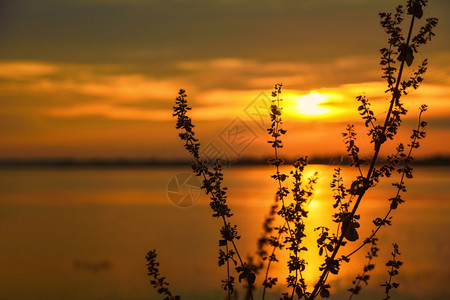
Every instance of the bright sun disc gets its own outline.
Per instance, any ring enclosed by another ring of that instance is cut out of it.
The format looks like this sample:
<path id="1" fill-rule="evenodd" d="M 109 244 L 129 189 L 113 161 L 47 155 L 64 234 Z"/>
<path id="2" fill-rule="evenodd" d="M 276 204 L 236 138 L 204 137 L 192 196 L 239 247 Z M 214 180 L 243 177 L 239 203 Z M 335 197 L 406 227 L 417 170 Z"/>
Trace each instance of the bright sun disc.
<path id="1" fill-rule="evenodd" d="M 300 114 L 308 116 L 317 116 L 329 113 L 329 109 L 320 105 L 327 100 L 327 96 L 314 91 L 310 93 L 301 97 L 297 101 L 297 109 Z"/>

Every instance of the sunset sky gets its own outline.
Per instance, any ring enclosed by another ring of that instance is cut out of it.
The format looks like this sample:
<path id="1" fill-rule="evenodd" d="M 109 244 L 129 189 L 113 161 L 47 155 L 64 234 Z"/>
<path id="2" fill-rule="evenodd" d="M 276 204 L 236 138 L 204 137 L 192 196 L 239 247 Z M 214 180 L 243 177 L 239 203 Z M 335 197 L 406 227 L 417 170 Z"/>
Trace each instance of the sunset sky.
<path id="1" fill-rule="evenodd" d="M 386 38 L 379 24 L 378 12 L 392 10 L 403 1 L 381 0 L 303 1 L 185 0 L 17 0 L 0 2 L 0 158 L 183 158 L 187 156 L 177 135 L 171 110 L 179 88 L 186 89 L 192 109 L 192 117 L 205 151 L 211 154 L 219 152 L 230 158 L 268 155 L 271 151 L 264 128 L 268 123 L 266 106 L 274 83 L 284 83 L 285 125 L 288 131 L 285 141 L 285 155 L 292 157 L 296 155 L 332 155 L 345 152 L 341 134 L 348 122 L 359 124 L 355 96 L 364 93 L 372 102 L 376 115 L 381 119 L 387 108 L 387 97 L 379 66 L 379 49 L 386 46 Z M 450 155 L 450 2 L 446 0 L 430 0 L 424 17 L 439 17 L 436 37 L 416 55 L 414 66 L 428 56 L 429 68 L 423 85 L 404 99 L 409 113 L 399 137 L 406 143 L 421 104 L 428 104 L 429 135 L 420 150 L 420 155 Z M 242 130 L 246 131 L 240 137 L 233 134 Z M 368 141 L 362 132 L 361 143 Z"/>

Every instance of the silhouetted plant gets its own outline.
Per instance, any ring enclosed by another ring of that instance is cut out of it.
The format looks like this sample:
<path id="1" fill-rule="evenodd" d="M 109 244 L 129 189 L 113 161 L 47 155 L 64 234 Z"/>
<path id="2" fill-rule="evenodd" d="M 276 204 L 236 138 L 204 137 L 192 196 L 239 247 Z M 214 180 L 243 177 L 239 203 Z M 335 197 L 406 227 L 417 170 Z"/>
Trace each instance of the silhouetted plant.
<path id="1" fill-rule="evenodd" d="M 253 298 L 251 292 L 252 286 L 255 280 L 255 275 L 253 271 L 253 267 L 243 261 L 236 245 L 235 240 L 241 239 L 237 231 L 237 226 L 231 224 L 228 220 L 232 215 L 231 211 L 226 202 L 227 197 L 226 192 L 227 188 L 222 186 L 223 174 L 220 160 L 217 160 L 214 164 L 212 171 L 207 161 L 201 159 L 199 155 L 200 144 L 196 138 L 193 130 L 194 126 L 192 123 L 191 118 L 187 116 L 187 112 L 191 109 L 187 104 L 185 90 L 180 90 L 179 95 L 176 99 L 176 106 L 174 106 L 174 114 L 177 118 L 176 129 L 183 129 L 179 135 L 181 139 L 185 141 L 184 147 L 193 157 L 195 161 L 191 166 L 195 175 L 202 177 L 203 183 L 202 188 L 211 199 L 210 206 L 213 212 L 212 216 L 220 219 L 224 222 L 221 231 L 220 229 L 221 237 L 219 241 L 219 247 L 224 247 L 225 251 L 219 248 L 219 257 L 218 264 L 220 266 L 225 264 L 227 269 L 227 279 L 222 280 L 222 286 L 228 293 L 228 299 L 233 292 L 235 279 L 230 273 L 230 260 L 236 267 L 239 283 L 243 279 L 247 280 L 249 286 L 250 298 Z M 234 257 L 237 256 L 238 262 Z M 233 249 L 230 249 L 230 244 Z"/>
<path id="2" fill-rule="evenodd" d="M 348 290 L 351 292 L 349 299 L 352 299 L 353 295 L 358 295 L 360 292 L 362 287 L 361 286 L 361 282 L 368 286 L 368 282 L 370 278 L 369 272 L 373 270 L 375 266 L 372 262 L 374 258 L 378 256 L 378 253 L 379 249 L 377 246 L 377 238 L 372 238 L 370 242 L 371 243 L 371 247 L 366 256 L 368 260 L 366 265 L 364 265 L 363 272 L 361 275 L 357 275 L 355 280 L 351 283 L 353 283 L 353 287 Z"/>
<path id="3" fill-rule="evenodd" d="M 386 156 L 384 162 L 380 164 L 381 148 L 385 143 L 395 138 L 407 112 L 401 100 L 411 89 L 417 89 L 423 81 L 423 75 L 427 69 L 427 59 L 423 60 L 406 80 L 402 78 L 407 68 L 413 65 L 415 53 L 434 36 L 433 30 L 437 23 L 437 18 L 429 18 L 413 37 L 414 23 L 423 16 L 423 9 L 427 4 L 427 0 L 408 0 L 406 7 L 398 6 L 395 13 L 380 13 L 380 23 L 388 37 L 388 47 L 380 49 L 382 78 L 386 80 L 387 88 L 385 92 L 390 98 L 384 118 L 379 122 L 371 108 L 370 100 L 364 95 L 357 96 L 358 112 L 364 123 L 374 151 L 369 159 L 361 158 L 354 124 L 348 124 L 342 135 L 350 161 L 350 165 L 356 169 L 358 174 L 348 187 L 345 186 L 340 167 L 335 169 L 330 185 L 333 195 L 332 206 L 334 210 L 331 219 L 336 225 L 335 230 L 322 226 L 316 226 L 318 255 L 323 257 L 323 262 L 318 268 L 321 273 L 316 283 L 310 289 L 302 276 L 308 262 L 305 253 L 309 250 L 304 246 L 305 230 L 305 220 L 308 216 L 307 206 L 313 196 L 318 175 L 305 179 L 304 170 L 307 165 L 307 157 L 300 157 L 293 163 L 293 171 L 285 175 L 280 168 L 285 163 L 280 154 L 283 144 L 282 138 L 287 132 L 282 126 L 282 84 L 276 84 L 272 93 L 272 102 L 270 113 L 269 143 L 274 151 L 274 157 L 268 161 L 275 169 L 272 177 L 276 183 L 276 196 L 263 225 L 263 235 L 258 239 L 256 257 L 250 257 L 244 262 L 237 246 L 240 236 L 235 225 L 230 220 L 233 215 L 227 203 L 226 187 L 222 186 L 223 177 L 221 160 L 217 160 L 212 166 L 200 157 L 200 144 L 195 136 L 184 89 L 180 90 L 173 111 L 177 119 L 176 128 L 181 130 L 179 136 L 184 142 L 184 146 L 194 159 L 192 166 L 194 174 L 202 178 L 202 188 L 210 198 L 211 215 L 223 223 L 220 233 L 218 264 L 226 267 L 226 278 L 221 282 L 229 300 L 235 291 L 235 277 L 247 284 L 247 298 L 252 299 L 256 275 L 262 272 L 263 300 L 267 291 L 281 281 L 277 277 L 270 276 L 270 266 L 278 262 L 277 251 L 288 251 L 287 267 L 289 274 L 286 280 L 287 290 L 281 294 L 281 299 L 300 299 L 311 300 L 318 297 L 329 298 L 331 287 L 328 281 L 330 274 L 337 275 L 343 263 L 349 262 L 351 257 L 366 245 L 371 244 L 362 273 L 356 276 L 350 289 L 350 298 L 360 293 L 363 286 L 368 284 L 371 272 L 375 266 L 373 261 L 378 254 L 377 234 L 381 228 L 392 224 L 392 214 L 404 201 L 401 194 L 406 192 L 405 179 L 413 177 L 412 152 L 420 146 L 419 141 L 425 137 L 426 122 L 421 119 L 427 108 L 425 104 L 420 107 L 417 127 L 413 131 L 407 147 L 400 143 L 392 154 Z M 358 211 L 368 190 L 376 186 L 382 179 L 391 177 L 397 171 L 401 179 L 393 184 L 396 193 L 390 198 L 386 214 L 373 220 L 374 227 L 371 234 L 362 240 L 360 236 L 360 216 Z M 157 266 L 155 253 L 151 251 L 148 257 L 149 274 L 154 277 L 152 284 L 160 293 L 172 297 L 163 278 L 159 277 Z M 398 287 L 392 280 L 401 264 L 395 257 L 399 255 L 398 248 L 394 243 L 393 258 L 387 263 L 391 268 L 388 281 L 383 285 L 388 300 L 390 289 Z M 406 14 L 410 19 L 407 35 L 404 37 L 401 27 Z M 360 240 L 360 244 L 347 254 L 343 254 L 343 248 Z M 293 178 L 293 188 L 289 189 L 286 181 Z M 281 218 L 280 225 L 275 222 L 277 218 Z"/>
<path id="4" fill-rule="evenodd" d="M 399 249 L 397 244 L 393 244 L 393 248 L 394 248 L 393 252 L 391 253 L 392 257 L 392 259 L 387 262 L 385 266 L 390 267 L 389 272 L 388 270 L 389 277 L 388 281 L 387 281 L 383 284 L 380 285 L 385 288 L 385 293 L 386 297 L 382 300 L 387 300 L 391 298 L 390 295 L 390 290 L 398 288 L 399 284 L 400 283 L 393 282 L 393 277 L 397 276 L 399 273 L 398 269 L 399 270 L 403 263 L 401 261 L 397 260 L 397 256 L 401 255 L 400 254 Z"/>
<path id="5" fill-rule="evenodd" d="M 303 172 L 307 164 L 307 157 L 301 157 L 296 160 L 293 165 L 295 170 L 290 172 L 294 180 L 294 186 L 290 192 L 284 183 L 289 176 L 280 172 L 280 167 L 285 162 L 279 156 L 279 151 L 283 146 L 281 136 L 285 134 L 286 130 L 282 129 L 282 108 L 280 104 L 283 99 L 280 97 L 282 89 L 282 84 L 276 84 L 272 93 L 273 103 L 271 106 L 271 127 L 267 130 L 272 139 L 267 142 L 274 148 L 274 158 L 269 160 L 269 164 L 275 166 L 276 172 L 272 177 L 277 181 L 277 186 L 276 199 L 280 199 L 281 207 L 277 214 L 281 216 L 284 220 L 284 225 L 280 227 L 275 227 L 278 231 L 278 236 L 271 236 L 270 241 L 272 241 L 273 250 L 268 263 L 263 284 L 264 288 L 263 293 L 263 299 L 267 288 L 271 288 L 277 283 L 277 278 L 268 277 L 270 266 L 272 261 L 278 261 L 275 254 L 276 249 L 285 247 L 289 252 L 288 268 L 290 275 L 286 279 L 288 288 L 292 288 L 291 294 L 287 292 L 282 294 L 284 299 L 291 299 L 295 294 L 299 297 L 306 295 L 306 284 L 301 273 L 306 269 L 306 260 L 300 257 L 301 251 L 307 251 L 308 249 L 302 245 L 302 240 L 306 236 L 304 232 L 305 227 L 303 218 L 307 218 L 308 212 L 306 209 L 306 205 L 313 194 L 315 184 L 317 180 L 317 173 L 308 179 L 308 183 L 304 186 L 302 184 Z M 288 206 L 285 202 L 285 199 L 291 191 L 293 200 Z M 287 234 L 280 244 L 280 239 L 287 230 Z M 263 257 L 264 261 L 268 257 Z M 294 276 L 290 274 L 296 272 Z"/>
<path id="6" fill-rule="evenodd" d="M 147 263 L 148 274 L 151 278 L 150 284 L 156 289 L 158 293 L 165 296 L 164 300 L 179 300 L 181 296 L 173 296 L 168 287 L 170 284 L 165 281 L 165 277 L 161 277 L 159 270 L 159 263 L 156 259 L 157 257 L 156 250 L 152 250 L 148 252 L 146 257 Z"/>
<path id="7" fill-rule="evenodd" d="M 382 78 L 387 79 L 388 90 L 384 91 L 392 96 L 383 124 L 376 124 L 375 114 L 370 110 L 369 100 L 364 96 L 358 96 L 357 99 L 361 104 L 358 108 L 360 114 L 365 122 L 365 126 L 369 129 L 369 135 L 374 146 L 374 152 L 365 177 L 361 170 L 361 161 L 358 156 L 358 149 L 354 142 L 356 135 L 350 125 L 344 135 L 346 139 L 347 149 L 352 160 L 352 165 L 358 168 L 360 174 L 353 182 L 349 191 L 350 196 L 349 203 L 356 198 L 352 210 L 341 212 L 335 215 L 335 222 L 339 223 L 341 227 L 339 238 L 333 241 L 332 245 L 334 249 L 331 255 L 327 255 L 324 263 L 321 267 L 322 274 L 319 279 L 308 299 L 314 299 L 323 289 L 325 283 L 329 273 L 338 273 L 341 262 L 347 262 L 354 251 L 349 255 L 338 257 L 339 249 L 346 244 L 345 240 L 352 242 L 358 239 L 359 215 L 357 214 L 358 208 L 367 190 L 375 186 L 383 176 L 389 177 L 395 165 L 397 156 L 404 157 L 402 144 L 397 147 L 397 153 L 390 157 L 387 164 L 378 169 L 376 165 L 381 147 L 386 141 L 394 139 L 402 122 L 402 118 L 407 112 L 400 100 L 402 96 L 407 94 L 410 87 L 416 89 L 423 80 L 421 76 L 426 72 L 427 60 L 423 61 L 418 68 L 408 80 L 401 80 L 406 65 L 411 66 L 419 46 L 428 42 L 434 35 L 432 31 L 437 24 L 437 18 L 428 18 L 425 25 L 421 27 L 418 34 L 411 39 L 415 18 L 420 19 L 427 1 L 421 0 L 409 0 L 406 7 L 411 19 L 408 33 L 406 39 L 403 35 L 400 26 L 404 18 L 405 12 L 403 6 L 398 6 L 394 15 L 390 13 L 380 13 L 381 25 L 389 37 L 388 41 L 389 47 L 381 49 Z M 406 191 L 403 181 L 403 177 L 412 178 L 412 170 L 408 163 L 412 160 L 411 151 L 419 147 L 417 140 L 425 137 L 424 128 L 427 124 L 419 120 L 419 128 L 414 130 L 409 152 L 405 159 L 403 168 L 397 169 L 402 175 L 401 182 L 393 184 L 398 188 L 397 196 L 390 199 L 391 203 L 387 216 L 403 201 L 400 196 L 400 192 Z M 390 221 L 386 217 L 380 220 L 376 218 L 375 223 L 377 227 L 376 232 L 383 225 L 389 224 Z M 420 117 L 427 107 L 421 106 Z M 400 63 L 397 70 L 395 56 Z M 365 240 L 364 244 L 368 243 L 370 238 Z"/>

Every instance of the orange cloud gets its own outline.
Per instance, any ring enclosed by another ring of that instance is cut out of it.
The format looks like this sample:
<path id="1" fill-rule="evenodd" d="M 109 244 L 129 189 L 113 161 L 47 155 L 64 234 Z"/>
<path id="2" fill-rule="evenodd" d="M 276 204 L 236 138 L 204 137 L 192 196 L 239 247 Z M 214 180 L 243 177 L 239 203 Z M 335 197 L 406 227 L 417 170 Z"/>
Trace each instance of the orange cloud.
<path id="1" fill-rule="evenodd" d="M 92 116 L 97 116 L 111 119 L 124 120 L 138 120 L 159 121 L 163 121 L 171 119 L 172 112 L 168 110 L 159 110 L 151 109 L 153 110 L 146 109 L 146 110 L 123 107 L 117 107 L 106 104 L 95 104 L 91 105 L 83 105 L 61 108 L 51 108 L 42 110 L 43 115 L 61 118 L 72 118 Z"/>
<path id="2" fill-rule="evenodd" d="M 15 62 L 0 62 L 0 78 L 16 80 L 27 79 L 53 74 L 58 71 L 58 67 L 56 65 L 38 62 L 33 62 L 17 61 Z"/>
<path id="3" fill-rule="evenodd" d="M 156 99 L 173 98 L 181 84 L 166 80 L 159 80 L 146 78 L 140 75 L 124 75 L 122 76 L 103 76 L 91 81 L 61 80 L 42 79 L 28 84 L 13 83 L 8 85 L 4 85 L 1 89 L 10 90 L 16 90 L 46 93 L 62 93 L 81 94 L 98 98 L 107 98 L 112 100 L 141 101 L 141 100 Z"/>

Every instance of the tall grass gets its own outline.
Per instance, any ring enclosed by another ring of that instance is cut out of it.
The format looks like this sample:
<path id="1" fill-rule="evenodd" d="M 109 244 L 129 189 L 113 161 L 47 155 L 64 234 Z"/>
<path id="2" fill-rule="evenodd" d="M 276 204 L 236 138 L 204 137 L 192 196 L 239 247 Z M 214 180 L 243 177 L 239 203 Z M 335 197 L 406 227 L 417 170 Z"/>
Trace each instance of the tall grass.
<path id="1" fill-rule="evenodd" d="M 191 109 L 187 102 L 187 93 L 180 89 L 173 110 L 179 135 L 186 149 L 193 157 L 192 171 L 202 179 L 202 188 L 209 197 L 212 214 L 222 225 L 220 232 L 218 264 L 225 267 L 225 277 L 221 282 L 229 300 L 236 289 L 236 281 L 244 282 L 247 290 L 246 299 L 254 299 L 256 276 L 262 277 L 262 300 L 267 296 L 266 292 L 281 281 L 277 276 L 271 276 L 271 266 L 278 261 L 278 254 L 282 251 L 288 251 L 287 268 L 289 272 L 281 299 L 303 299 L 307 300 L 330 297 L 329 277 L 338 275 L 343 264 L 348 263 L 353 255 L 369 245 L 366 264 L 361 266 L 362 272 L 355 278 L 349 291 L 349 299 L 361 292 L 362 288 L 370 279 L 370 273 L 374 267 L 373 260 L 378 254 L 378 233 L 382 228 L 392 225 L 392 213 L 404 202 L 403 195 L 406 191 L 405 179 L 413 177 L 412 154 L 420 145 L 420 140 L 426 136 L 425 130 L 427 123 L 421 119 L 428 106 L 423 105 L 419 108 L 417 126 L 413 129 L 408 144 L 398 143 L 395 152 L 381 158 L 381 150 L 387 142 L 396 140 L 397 133 L 407 112 L 403 104 L 403 98 L 413 89 L 417 89 L 423 80 L 423 76 L 427 69 L 427 58 L 414 67 L 415 56 L 421 46 L 429 42 L 434 35 L 433 30 L 437 23 L 436 17 L 422 20 L 423 10 L 427 5 L 427 0 L 408 0 L 406 6 L 398 6 L 394 13 L 380 13 L 380 23 L 388 38 L 386 47 L 380 49 L 382 78 L 386 80 L 386 93 L 390 98 L 383 118 L 377 121 L 378 114 L 371 110 L 370 100 L 364 95 L 357 96 L 357 110 L 363 121 L 369 137 L 372 153 L 368 160 L 362 158 L 354 125 L 349 123 L 342 134 L 352 166 L 357 170 L 357 177 L 352 180 L 351 186 L 345 186 L 340 167 L 336 168 L 330 185 L 333 196 L 329 203 L 335 208 L 331 218 L 336 225 L 335 229 L 322 226 L 316 228 L 318 253 L 324 260 L 318 267 L 321 273 L 314 285 L 308 287 L 303 274 L 307 266 L 312 267 L 308 262 L 308 248 L 304 246 L 305 222 L 309 214 L 307 205 L 312 197 L 317 179 L 317 174 L 305 179 L 304 170 L 308 163 L 307 156 L 301 156 L 295 161 L 289 174 L 283 173 L 281 167 L 284 163 L 281 154 L 286 131 L 283 127 L 283 97 L 282 84 L 276 84 L 272 93 L 272 103 L 270 111 L 269 143 L 273 149 L 273 157 L 268 163 L 275 169 L 272 177 L 276 183 L 276 198 L 263 225 L 264 231 L 258 241 L 256 254 L 245 261 L 238 247 L 239 236 L 237 226 L 232 221 L 232 212 L 227 203 L 227 189 L 223 185 L 222 161 L 218 160 L 212 165 L 200 156 L 200 143 L 195 135 L 193 123 L 188 114 Z M 372 233 L 366 237 L 360 237 L 359 209 L 364 203 L 366 192 L 396 172 L 400 174 L 400 179 L 392 183 L 394 190 L 384 215 L 374 219 Z M 179 299 L 169 291 L 168 284 L 159 273 L 155 250 L 147 255 L 149 273 L 152 285 L 167 299 Z M 386 299 L 390 298 L 390 290 L 399 286 L 391 280 L 397 274 L 400 266 L 398 245 L 394 244 L 393 258 L 387 264 L 389 277 L 384 284 Z M 408 22 L 406 36 L 401 29 L 404 22 Z M 293 181 L 293 187 L 289 190 L 287 182 L 290 177 Z M 417 31 L 415 22 L 424 22 Z M 410 70 L 410 76 L 404 76 Z"/>

